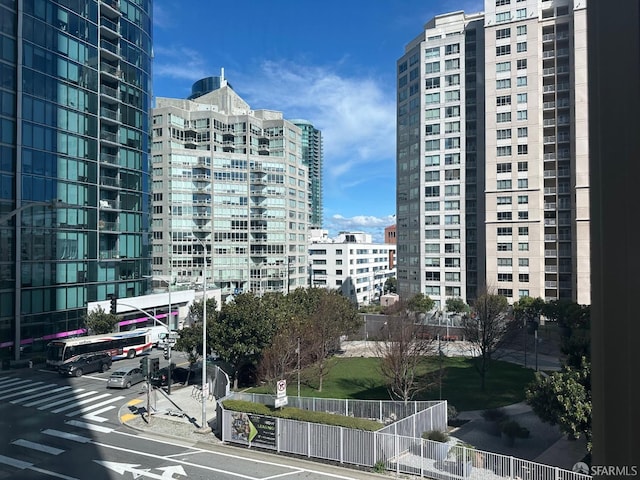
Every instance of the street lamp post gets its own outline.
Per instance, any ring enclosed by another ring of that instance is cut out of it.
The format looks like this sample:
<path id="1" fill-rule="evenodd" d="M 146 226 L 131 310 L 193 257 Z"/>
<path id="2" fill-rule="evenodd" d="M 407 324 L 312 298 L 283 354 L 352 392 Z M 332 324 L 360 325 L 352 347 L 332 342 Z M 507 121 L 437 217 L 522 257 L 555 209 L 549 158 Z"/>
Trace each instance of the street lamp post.
<path id="1" fill-rule="evenodd" d="M 206 433 L 209 429 L 207 421 L 206 410 L 206 403 L 208 396 L 208 388 L 206 368 L 207 364 L 207 294 L 206 278 L 207 250 L 205 243 L 199 238 L 194 236 L 193 238 L 201 244 L 203 248 L 204 267 L 203 268 L 203 325 L 202 329 L 203 333 L 203 350 L 202 373 L 202 379 L 201 383 L 202 389 L 202 421 L 201 430 Z M 212 271 L 213 269 L 213 260 L 212 263 Z"/>

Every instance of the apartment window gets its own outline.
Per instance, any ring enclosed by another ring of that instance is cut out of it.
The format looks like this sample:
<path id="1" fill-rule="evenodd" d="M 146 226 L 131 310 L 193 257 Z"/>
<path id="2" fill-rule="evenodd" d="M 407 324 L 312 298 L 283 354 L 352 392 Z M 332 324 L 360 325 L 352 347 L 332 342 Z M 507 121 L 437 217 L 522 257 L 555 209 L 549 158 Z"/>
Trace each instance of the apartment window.
<path id="1" fill-rule="evenodd" d="M 498 196 L 497 199 L 497 204 L 500 205 L 508 205 L 512 204 L 512 197 L 510 196 Z"/>
<path id="2" fill-rule="evenodd" d="M 458 153 L 447 153 L 449 154 L 445 154 L 445 165 L 455 165 L 460 164 L 460 154 Z"/>
<path id="3" fill-rule="evenodd" d="M 502 45 L 496 47 L 496 56 L 500 56 L 509 55 L 511 52 L 511 46 L 509 45 Z"/>
<path id="4" fill-rule="evenodd" d="M 428 104 L 435 104 L 440 103 L 440 93 L 430 93 L 425 95 L 425 103 Z"/>
<path id="5" fill-rule="evenodd" d="M 460 52 L 460 46 L 459 42 L 454 44 L 450 44 L 445 46 L 445 55 L 449 55 L 456 54 Z"/>
<path id="6" fill-rule="evenodd" d="M 445 61 L 445 71 L 455 70 L 460 68 L 460 61 L 459 57 L 454 59 L 450 59 Z"/>
<path id="7" fill-rule="evenodd" d="M 498 174 L 503 173 L 509 173 L 512 171 L 512 167 L 511 163 L 498 163 L 496 166 L 496 170 Z"/>
<path id="8" fill-rule="evenodd" d="M 498 180 L 497 183 L 497 189 L 500 190 L 504 190 L 511 189 L 512 187 L 512 181 L 510 180 Z"/>
<path id="9" fill-rule="evenodd" d="M 519 138 L 524 138 L 528 137 L 528 127 L 519 127 L 517 130 L 518 139 Z"/>
<path id="10" fill-rule="evenodd" d="M 527 103 L 527 93 L 518 93 L 517 96 L 517 102 L 518 104 Z"/>
<path id="11" fill-rule="evenodd" d="M 527 59 L 518 59 L 517 62 L 517 70 L 522 70 L 527 68 Z"/>
<path id="12" fill-rule="evenodd" d="M 503 296 L 509 298 L 513 296 L 513 290 L 511 289 L 498 289 L 498 295 Z"/>
<path id="13" fill-rule="evenodd" d="M 432 140 L 427 140 L 425 143 L 425 150 L 428 151 L 432 151 L 439 150 L 440 148 L 440 141 L 439 139 L 436 139 Z"/>
<path id="14" fill-rule="evenodd" d="M 512 282 L 513 280 L 513 275 L 509 273 L 498 273 L 497 278 L 498 278 L 498 282 Z"/>
<path id="15" fill-rule="evenodd" d="M 440 244 L 438 243 L 431 244 L 429 243 L 427 244 L 425 244 L 425 253 L 440 253 Z"/>
<path id="16" fill-rule="evenodd" d="M 455 268 L 460 267 L 460 259 L 458 258 L 445 258 L 444 260 L 444 264 L 445 268 Z"/>
<path id="17" fill-rule="evenodd" d="M 430 267 L 439 267 L 440 265 L 440 258 L 438 257 L 427 257 L 429 258 L 425 258 L 425 266 Z M 438 232 L 440 231 L 436 230 L 434 231 Z"/>
<path id="18" fill-rule="evenodd" d="M 430 156 L 425 156 L 425 166 L 438 166 L 440 163 L 440 156 L 438 155 L 428 155 Z"/>
<path id="19" fill-rule="evenodd" d="M 425 211 L 438 211 L 440 207 L 440 202 L 436 202 L 438 201 L 434 202 L 425 202 Z"/>
<path id="20" fill-rule="evenodd" d="M 460 170 L 458 169 L 450 169 L 445 171 L 445 181 L 458 180 L 460 179 Z"/>
<path id="21" fill-rule="evenodd" d="M 509 72 L 510 70 L 511 62 L 509 61 L 505 61 L 507 62 L 500 62 L 496 63 L 496 73 L 505 72 Z"/>
<path id="22" fill-rule="evenodd" d="M 521 251 L 529 251 L 529 243 L 527 242 L 520 242 L 522 243 L 518 243 L 518 250 Z"/>
<path id="23" fill-rule="evenodd" d="M 445 150 L 452 149 L 460 148 L 460 138 L 458 137 L 454 137 L 452 138 L 445 138 L 444 141 L 445 146 Z"/>
<path id="24" fill-rule="evenodd" d="M 453 244 L 449 243 L 448 242 L 445 246 L 444 253 L 460 253 L 460 244 L 458 243 Z"/>
<path id="25" fill-rule="evenodd" d="M 528 115 L 527 110 L 518 110 L 517 113 L 517 120 L 526 120 L 528 119 Z"/>
<path id="26" fill-rule="evenodd" d="M 497 220 L 500 221 L 511 221 L 512 219 L 512 212 L 497 212 Z"/>
<path id="27" fill-rule="evenodd" d="M 445 225 L 456 225 L 460 224 L 460 216 L 458 215 L 445 215 Z"/>
<path id="28" fill-rule="evenodd" d="M 518 204 L 528 204 L 528 195 L 521 195 L 519 196 L 518 197 Z"/>
<path id="29" fill-rule="evenodd" d="M 526 86 L 527 86 L 527 77 L 525 76 L 521 76 L 516 78 L 517 82 L 516 83 L 517 87 Z"/>
<path id="30" fill-rule="evenodd" d="M 460 272 L 445 272 L 445 279 L 446 281 L 459 282 L 460 280 Z"/>
<path id="31" fill-rule="evenodd" d="M 429 216 L 425 216 L 425 225 L 439 225 L 440 221 L 440 217 L 437 215 L 427 215 Z"/>
<path id="32" fill-rule="evenodd" d="M 426 125 L 425 130 L 425 134 L 428 136 L 435 135 L 439 135 L 440 133 L 440 125 L 439 123 L 437 124 L 432 124 Z"/>
<path id="33" fill-rule="evenodd" d="M 439 296 L 440 294 L 440 287 L 438 286 L 425 286 L 425 294 L 431 296 Z"/>
<path id="34" fill-rule="evenodd" d="M 519 274 L 519 281 L 524 283 L 528 283 L 529 281 L 529 274 Z"/>
<path id="35" fill-rule="evenodd" d="M 511 120 L 511 112 L 500 112 L 496 114 L 496 121 L 497 123 L 501 123 L 510 122 Z"/>
<path id="36" fill-rule="evenodd" d="M 496 99 L 496 105 L 499 106 L 503 106 L 510 105 L 511 103 L 511 96 L 509 95 L 506 95 L 502 96 L 497 96 Z"/>
<path id="37" fill-rule="evenodd" d="M 517 52 L 519 53 L 526 52 L 527 50 L 527 42 L 518 42 L 516 46 L 517 46 Z"/>
<path id="38" fill-rule="evenodd" d="M 526 227 L 520 227 L 518 228 L 518 232 L 519 236 L 528 236 L 529 232 L 529 227 L 524 226 Z"/>
<path id="39" fill-rule="evenodd" d="M 528 145 L 526 144 L 522 144 L 524 145 L 518 145 L 517 150 L 517 154 L 520 155 L 524 155 L 528 154 Z"/>
<path id="40" fill-rule="evenodd" d="M 460 116 L 460 106 L 453 106 L 449 107 L 445 107 L 445 118 L 458 117 Z"/>
<path id="41" fill-rule="evenodd" d="M 527 25 L 519 25 L 521 26 L 517 26 L 517 34 L 518 36 L 522 35 L 526 35 L 527 31 Z"/>
<path id="42" fill-rule="evenodd" d="M 518 220 L 528 220 L 528 211 L 519 211 L 518 214 Z"/>
<path id="43" fill-rule="evenodd" d="M 445 125 L 445 133 L 456 133 L 460 132 L 460 123 L 459 121 L 456 121 L 452 122 L 446 122 Z"/>
<path id="44" fill-rule="evenodd" d="M 460 75 L 458 74 L 450 74 L 452 75 L 447 75 L 444 77 L 445 81 L 445 87 L 453 86 L 461 84 L 460 83 Z"/>
<path id="45" fill-rule="evenodd" d="M 510 12 L 502 12 L 496 14 L 496 23 L 500 23 L 503 22 L 508 21 L 511 19 L 511 15 Z"/>
<path id="46" fill-rule="evenodd" d="M 512 234 L 512 227 L 498 227 L 497 230 L 497 235 L 500 236 L 511 236 Z"/>
<path id="47" fill-rule="evenodd" d="M 458 185 L 448 185 L 446 186 L 445 187 L 445 196 L 459 196 L 460 194 L 460 186 Z"/>
<path id="48" fill-rule="evenodd" d="M 458 90 L 454 90 L 450 91 L 446 91 L 445 94 L 445 102 L 458 101 L 460 100 L 460 91 Z"/>
<path id="49" fill-rule="evenodd" d="M 501 80 L 496 80 L 496 89 L 503 89 L 510 88 L 511 86 L 511 79 L 499 79 Z"/>
<path id="50" fill-rule="evenodd" d="M 523 9 L 517 9 L 516 12 L 516 19 L 523 19 L 527 17 L 527 9 L 525 8 L 521 8 Z"/>
<path id="51" fill-rule="evenodd" d="M 509 28 L 504 28 L 502 29 L 497 29 L 496 32 L 496 40 L 500 39 L 509 38 L 510 36 L 511 29 Z"/>
<path id="52" fill-rule="evenodd" d="M 440 77 L 435 77 L 433 78 L 427 78 L 425 82 L 425 88 L 428 89 L 432 89 L 439 88 L 440 86 Z"/>
<path id="53" fill-rule="evenodd" d="M 439 190 L 439 186 L 428 186 L 426 187 L 425 188 L 425 197 L 436 197 L 440 196 Z"/>
<path id="54" fill-rule="evenodd" d="M 440 179 L 440 175 L 439 177 L 440 171 L 438 170 L 434 170 L 436 171 L 429 171 L 425 172 L 425 182 L 432 182 L 439 181 Z"/>
<path id="55" fill-rule="evenodd" d="M 440 71 L 440 62 L 438 61 L 439 62 L 434 62 L 426 63 L 425 66 L 425 73 L 427 74 L 436 73 Z"/>
<path id="56" fill-rule="evenodd" d="M 525 179 L 518 179 L 518 188 L 528 188 L 528 179 L 524 178 Z"/>
<path id="57" fill-rule="evenodd" d="M 530 293 L 528 289 L 521 289 L 517 292 L 519 292 L 519 296 L 520 298 L 525 297 L 529 297 L 530 295 Z"/>
<path id="58" fill-rule="evenodd" d="M 511 139 L 512 130 L 510 129 L 499 129 L 496 131 L 497 139 L 498 140 Z"/>
<path id="59" fill-rule="evenodd" d="M 431 109 L 427 109 L 425 112 L 425 118 L 428 120 L 439 119 L 440 117 L 440 108 L 435 108 Z"/>
<path id="60" fill-rule="evenodd" d="M 427 48 L 425 51 L 425 58 L 432 58 L 439 57 L 440 55 L 440 47 L 430 47 L 432 48 Z"/>
<path id="61" fill-rule="evenodd" d="M 459 239 L 460 237 L 460 230 L 458 229 L 446 229 L 444 234 L 444 238 L 447 239 Z"/>
<path id="62" fill-rule="evenodd" d="M 496 6 L 510 5 L 510 0 L 496 0 Z"/>
<path id="63" fill-rule="evenodd" d="M 425 280 L 428 281 L 440 281 L 440 272 L 427 272 L 429 271 L 425 272 Z"/>
<path id="64" fill-rule="evenodd" d="M 500 267 L 511 267 L 512 265 L 512 259 L 510 258 L 498 258 L 497 261 L 497 266 Z"/>
<path id="65" fill-rule="evenodd" d="M 518 261 L 518 265 L 521 267 L 528 267 L 529 265 L 529 258 L 519 258 Z"/>
<path id="66" fill-rule="evenodd" d="M 498 147 L 497 148 L 497 156 L 499 157 L 506 156 L 510 156 L 512 153 L 512 147 L 510 146 L 500 146 Z"/>
<path id="67" fill-rule="evenodd" d="M 497 246 L 497 251 L 512 251 L 512 244 L 510 243 L 498 243 Z"/>

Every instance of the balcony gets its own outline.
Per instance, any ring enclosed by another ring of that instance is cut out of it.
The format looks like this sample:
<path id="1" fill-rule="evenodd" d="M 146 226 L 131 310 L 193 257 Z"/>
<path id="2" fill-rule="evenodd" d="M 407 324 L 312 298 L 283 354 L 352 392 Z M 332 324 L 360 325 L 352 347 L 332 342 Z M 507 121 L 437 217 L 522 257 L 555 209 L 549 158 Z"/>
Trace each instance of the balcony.
<path id="1" fill-rule="evenodd" d="M 101 152 L 100 155 L 100 160 L 103 164 L 104 163 L 112 165 L 117 166 L 119 165 L 118 159 L 118 156 L 114 154 L 104 153 L 106 152 Z"/>
<path id="2" fill-rule="evenodd" d="M 554 109 L 556 105 L 557 104 L 553 101 L 549 101 L 551 102 L 544 102 L 543 105 L 543 109 L 546 110 Z"/>
<path id="3" fill-rule="evenodd" d="M 111 20 L 104 16 L 100 16 L 100 26 L 101 36 L 105 38 L 117 39 L 117 38 L 121 37 L 119 24 Z"/>
<path id="4" fill-rule="evenodd" d="M 98 3 L 100 4 L 100 11 L 101 15 L 107 16 L 109 18 L 116 19 L 120 17 L 120 4 L 119 0 L 102 0 Z"/>
<path id="5" fill-rule="evenodd" d="M 99 200 L 99 205 L 100 209 L 109 210 L 114 210 L 119 208 L 119 202 L 116 200 L 111 200 L 101 199 L 103 200 Z"/>
<path id="6" fill-rule="evenodd" d="M 110 64 L 105 62 L 100 62 L 100 72 L 108 75 L 120 81 L 123 77 L 123 73 L 119 67 Z"/>
<path id="7" fill-rule="evenodd" d="M 542 38 L 543 42 L 550 42 L 554 40 L 555 40 L 556 36 L 554 33 L 550 33 L 548 34 L 544 34 Z"/>
<path id="8" fill-rule="evenodd" d="M 100 220 L 98 224 L 100 230 L 104 233 L 112 233 L 119 234 L 119 223 L 117 222 L 112 222 Z"/>
<path id="9" fill-rule="evenodd" d="M 556 250 L 546 250 L 545 248 L 545 257 L 557 257 L 558 251 Z"/>
<path id="10" fill-rule="evenodd" d="M 121 51 L 119 45 L 112 43 L 105 39 L 101 39 L 99 44 L 102 56 L 105 58 L 115 61 L 121 60 Z"/>
<path id="11" fill-rule="evenodd" d="M 119 103 L 120 99 L 119 90 L 115 88 L 107 86 L 108 85 L 100 85 L 100 93 L 104 99 L 105 98 L 114 100 Z"/>
<path id="12" fill-rule="evenodd" d="M 100 132 L 100 140 L 116 144 L 118 143 L 118 134 L 117 132 L 113 132 L 105 129 L 101 129 Z"/>
<path id="13" fill-rule="evenodd" d="M 555 50 L 550 50 L 548 51 L 543 51 L 542 54 L 542 58 L 545 59 L 552 58 L 556 56 L 556 54 Z"/>
<path id="14" fill-rule="evenodd" d="M 119 178 L 115 177 L 105 176 L 101 176 L 100 181 L 100 185 L 105 187 L 116 188 L 120 188 L 121 184 Z"/>
<path id="15" fill-rule="evenodd" d="M 550 67 L 548 68 L 544 68 L 543 71 L 543 76 L 550 76 L 555 74 L 556 73 L 556 69 L 554 67 Z"/>
<path id="16" fill-rule="evenodd" d="M 103 120 L 112 121 L 112 123 L 120 123 L 121 120 L 120 115 L 118 110 L 115 110 L 109 109 L 103 106 L 100 110 L 100 116 Z"/>
<path id="17" fill-rule="evenodd" d="M 558 205 L 554 202 L 550 203 L 544 203 L 544 210 L 548 210 L 555 211 L 557 206 Z"/>

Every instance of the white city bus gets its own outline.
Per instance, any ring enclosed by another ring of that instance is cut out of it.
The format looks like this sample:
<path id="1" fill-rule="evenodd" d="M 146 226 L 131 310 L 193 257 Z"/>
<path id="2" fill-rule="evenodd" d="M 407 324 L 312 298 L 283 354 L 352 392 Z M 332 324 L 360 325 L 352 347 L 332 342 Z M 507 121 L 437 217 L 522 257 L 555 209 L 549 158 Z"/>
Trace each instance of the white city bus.
<path id="1" fill-rule="evenodd" d="M 122 358 L 133 358 L 137 355 L 151 350 L 153 346 L 150 328 L 142 328 L 123 332 L 100 335 L 84 336 L 51 341 L 47 346 L 47 366 L 55 369 L 65 362 L 85 353 L 104 352 L 108 353 L 114 360 Z"/>

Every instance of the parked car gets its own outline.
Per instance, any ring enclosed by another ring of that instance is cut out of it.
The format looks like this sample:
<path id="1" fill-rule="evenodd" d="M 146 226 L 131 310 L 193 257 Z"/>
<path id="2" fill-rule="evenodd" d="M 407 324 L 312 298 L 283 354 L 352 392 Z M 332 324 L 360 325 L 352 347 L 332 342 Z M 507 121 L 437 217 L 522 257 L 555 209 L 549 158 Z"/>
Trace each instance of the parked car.
<path id="1" fill-rule="evenodd" d="M 107 382 L 107 388 L 130 388 L 131 386 L 141 382 L 145 379 L 141 368 L 133 366 L 131 367 L 120 368 L 112 373 Z"/>
<path id="2" fill-rule="evenodd" d="M 106 372 L 110 367 L 111 369 L 112 361 L 111 356 L 107 353 L 94 353 L 90 354 L 83 354 L 71 361 L 63 363 L 59 368 L 59 373 L 62 375 L 79 377 L 86 373 L 99 372 Z"/>

